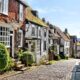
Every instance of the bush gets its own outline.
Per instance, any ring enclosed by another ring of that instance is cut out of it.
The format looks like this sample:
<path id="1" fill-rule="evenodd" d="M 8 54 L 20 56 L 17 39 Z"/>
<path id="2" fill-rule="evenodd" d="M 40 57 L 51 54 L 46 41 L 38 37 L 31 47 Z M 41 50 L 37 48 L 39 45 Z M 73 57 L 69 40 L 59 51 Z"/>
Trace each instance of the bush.
<path id="1" fill-rule="evenodd" d="M 59 55 L 61 59 L 65 59 L 65 55 L 62 53 L 63 54 L 59 54 Z"/>
<path id="2" fill-rule="evenodd" d="M 15 65 L 14 62 L 10 56 L 9 59 L 7 70 L 11 70 L 14 66 Z"/>
<path id="3" fill-rule="evenodd" d="M 0 43 L 0 72 L 4 71 L 8 69 L 9 61 L 9 54 L 5 46 L 6 45 L 4 45 Z"/>
<path id="4" fill-rule="evenodd" d="M 69 57 L 68 56 L 64 56 L 66 57 L 64 58 L 68 60 Z"/>
<path id="5" fill-rule="evenodd" d="M 54 54 L 54 60 L 60 60 L 61 59 L 59 55 L 60 54 Z"/>
<path id="6" fill-rule="evenodd" d="M 64 54 L 59 54 L 61 59 L 67 59 L 67 61 L 69 57 Z"/>
<path id="7" fill-rule="evenodd" d="M 31 65 L 29 66 L 33 65 L 31 64 L 35 62 L 34 56 L 32 52 L 26 51 L 25 53 L 24 51 L 21 57 L 21 60 L 24 65 L 25 63 L 25 66 Z"/>
<path id="8" fill-rule="evenodd" d="M 19 50 L 17 55 L 19 60 L 20 60 L 23 53 L 23 50 L 21 49 Z"/>

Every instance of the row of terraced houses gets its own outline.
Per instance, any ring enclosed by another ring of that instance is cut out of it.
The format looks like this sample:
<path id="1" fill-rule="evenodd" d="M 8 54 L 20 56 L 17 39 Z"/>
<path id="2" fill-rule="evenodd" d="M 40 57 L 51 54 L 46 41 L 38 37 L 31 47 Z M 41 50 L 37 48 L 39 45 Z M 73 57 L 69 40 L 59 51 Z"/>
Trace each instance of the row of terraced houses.
<path id="1" fill-rule="evenodd" d="M 26 0 L 0 0 L 0 43 L 1 43 L 5 44 L 10 53 L 10 56 L 14 58 L 16 57 L 16 51 L 18 51 L 20 49 L 28 50 L 32 52 L 33 52 L 34 56 L 35 54 L 35 59 L 38 64 L 40 60 L 44 55 L 47 56 L 48 54 L 48 59 L 51 60 L 55 59 L 54 58 L 54 54 L 59 54 L 65 54 L 67 56 L 75 56 L 75 54 L 74 54 L 76 50 L 76 44 L 77 38 L 74 36 L 69 35 L 69 34 L 67 30 L 66 28 L 65 32 L 62 32 L 60 28 L 56 26 L 51 24 L 50 22 L 46 22 L 46 19 L 40 19 L 38 15 L 38 12 L 30 7 L 25 1 Z M 53 46 L 54 53 L 50 53 L 50 47 Z"/>

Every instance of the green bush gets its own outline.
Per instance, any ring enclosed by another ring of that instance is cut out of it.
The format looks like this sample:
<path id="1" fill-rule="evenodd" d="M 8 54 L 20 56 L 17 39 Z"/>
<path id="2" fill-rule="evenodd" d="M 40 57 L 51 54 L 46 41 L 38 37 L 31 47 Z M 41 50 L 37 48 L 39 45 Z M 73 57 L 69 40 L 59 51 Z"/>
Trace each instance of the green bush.
<path id="1" fill-rule="evenodd" d="M 24 51 L 21 57 L 21 60 L 24 65 L 25 63 L 25 66 L 31 65 L 29 66 L 33 65 L 31 64 L 35 62 L 34 56 L 32 52 L 26 51 L 25 53 Z"/>
<path id="2" fill-rule="evenodd" d="M 67 59 L 67 61 L 69 57 L 64 54 L 59 54 L 60 58 L 63 59 Z"/>
<path id="3" fill-rule="evenodd" d="M 60 54 L 54 54 L 54 60 L 60 60 L 61 59 L 59 55 Z"/>
<path id="4" fill-rule="evenodd" d="M 19 50 L 17 56 L 18 54 L 18 59 L 20 60 L 23 53 L 23 50 L 21 49 Z"/>
<path id="5" fill-rule="evenodd" d="M 9 70 L 13 68 L 14 66 L 14 62 L 10 56 L 9 58 L 7 70 Z"/>
<path id="6" fill-rule="evenodd" d="M 65 55 L 63 54 L 59 54 L 59 55 L 61 59 L 65 59 Z"/>
<path id="7" fill-rule="evenodd" d="M 65 58 L 67 61 L 69 57 L 67 56 L 65 56 Z"/>
<path id="8" fill-rule="evenodd" d="M 6 45 L 4 45 L 0 43 L 0 72 L 5 71 L 3 70 L 7 70 L 9 63 L 9 54 L 5 46 Z"/>

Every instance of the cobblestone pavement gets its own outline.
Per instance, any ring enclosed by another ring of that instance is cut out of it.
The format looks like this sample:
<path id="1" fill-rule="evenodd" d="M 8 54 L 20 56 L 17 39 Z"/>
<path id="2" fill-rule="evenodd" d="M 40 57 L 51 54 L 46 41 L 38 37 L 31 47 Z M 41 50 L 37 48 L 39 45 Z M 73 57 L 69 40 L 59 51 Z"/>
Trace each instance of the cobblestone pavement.
<path id="1" fill-rule="evenodd" d="M 70 77 L 71 79 L 72 71 L 73 69 L 77 60 L 76 59 L 72 59 L 70 60 L 60 61 L 52 65 L 43 66 L 45 65 L 43 65 L 37 68 L 30 71 L 25 71 L 24 73 L 13 76 L 7 78 L 1 79 L 4 80 L 71 80 Z"/>

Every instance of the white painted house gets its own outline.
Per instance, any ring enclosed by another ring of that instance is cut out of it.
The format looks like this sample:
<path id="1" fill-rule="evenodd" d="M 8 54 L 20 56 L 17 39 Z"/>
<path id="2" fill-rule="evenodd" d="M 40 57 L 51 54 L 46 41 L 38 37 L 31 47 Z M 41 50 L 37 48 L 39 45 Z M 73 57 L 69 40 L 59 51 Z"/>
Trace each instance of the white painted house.
<path id="1" fill-rule="evenodd" d="M 66 54 L 64 55 L 69 56 L 70 52 L 70 39 L 61 31 L 59 27 L 55 27 L 56 33 L 61 37 L 59 38 L 60 42 L 59 40 L 60 46 L 60 53 L 62 54 Z"/>
<path id="2" fill-rule="evenodd" d="M 36 13 L 34 12 L 36 11 L 34 11 L 29 8 L 27 8 L 26 11 L 26 20 L 25 35 L 25 41 L 26 39 L 25 44 L 26 49 L 27 49 L 32 52 L 33 52 L 33 53 L 35 56 L 36 63 L 39 63 L 40 60 L 43 55 L 47 55 L 48 51 L 48 46 L 47 48 L 48 44 L 48 31 L 46 23 L 45 23 L 40 19 L 38 18 Z"/>

